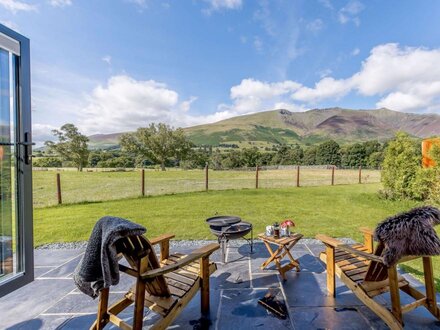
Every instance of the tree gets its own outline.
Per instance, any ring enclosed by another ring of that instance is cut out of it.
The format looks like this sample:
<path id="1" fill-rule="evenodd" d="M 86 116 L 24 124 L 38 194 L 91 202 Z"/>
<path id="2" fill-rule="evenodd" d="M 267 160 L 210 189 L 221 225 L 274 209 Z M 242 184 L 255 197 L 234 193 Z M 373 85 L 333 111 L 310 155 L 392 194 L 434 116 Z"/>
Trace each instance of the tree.
<path id="1" fill-rule="evenodd" d="M 384 158 L 384 154 L 382 151 L 378 151 L 370 154 L 367 160 L 367 166 L 371 168 L 380 168 L 381 164 L 382 165 Z"/>
<path id="2" fill-rule="evenodd" d="M 261 164 L 260 163 L 261 154 L 256 146 L 251 148 L 244 148 L 241 153 L 242 162 L 244 166 L 250 167 L 254 167 Z"/>
<path id="3" fill-rule="evenodd" d="M 157 124 L 153 123 L 148 127 L 142 128 L 138 128 L 136 132 L 123 134 L 120 139 L 120 143 L 122 150 L 139 156 L 140 155 L 144 156 L 160 164 L 162 170 L 165 171 L 165 163 L 172 158 L 176 159 L 177 161 L 184 160 L 190 151 L 193 144 L 186 137 L 184 132 L 181 128 L 175 129 L 163 123 Z"/>
<path id="4" fill-rule="evenodd" d="M 316 160 L 317 154 L 317 147 L 313 146 L 309 146 L 305 151 L 303 159 L 303 164 L 306 165 L 315 165 L 317 164 Z"/>
<path id="5" fill-rule="evenodd" d="M 61 167 L 62 165 L 62 163 L 60 159 L 55 157 L 40 157 L 42 158 L 38 158 L 34 161 L 33 162 L 33 166 L 38 167 Z"/>
<path id="6" fill-rule="evenodd" d="M 83 167 L 87 165 L 89 153 L 88 144 L 89 139 L 84 135 L 80 133 L 77 127 L 72 124 L 68 123 L 59 128 L 61 130 L 52 130 L 53 135 L 58 138 L 58 142 L 46 141 L 45 144 L 48 148 L 49 152 L 57 154 L 65 161 L 69 161 L 73 163 L 79 171 L 82 171 Z"/>
<path id="7" fill-rule="evenodd" d="M 365 145 L 358 143 L 356 143 L 351 145 L 344 149 L 342 153 L 341 160 L 341 165 L 351 167 L 361 166 L 359 165 L 365 166 L 366 164 L 366 150 Z"/>
<path id="8" fill-rule="evenodd" d="M 281 145 L 278 149 L 275 155 L 272 160 L 274 165 L 296 165 L 301 164 L 302 160 L 304 156 L 304 152 L 302 148 L 297 144 L 296 144 L 292 147 L 285 145 Z"/>
<path id="9" fill-rule="evenodd" d="M 317 148 L 316 153 L 316 164 L 321 165 L 333 165 L 338 166 L 341 162 L 340 147 L 338 143 L 332 140 L 330 140 L 320 144 Z"/>
<path id="10" fill-rule="evenodd" d="M 413 185 L 417 177 L 417 174 L 421 166 L 420 146 L 406 133 L 398 132 L 393 140 L 390 141 L 385 151 L 385 155 L 383 163 L 382 180 L 386 195 L 393 198 L 411 198 L 413 195 Z"/>

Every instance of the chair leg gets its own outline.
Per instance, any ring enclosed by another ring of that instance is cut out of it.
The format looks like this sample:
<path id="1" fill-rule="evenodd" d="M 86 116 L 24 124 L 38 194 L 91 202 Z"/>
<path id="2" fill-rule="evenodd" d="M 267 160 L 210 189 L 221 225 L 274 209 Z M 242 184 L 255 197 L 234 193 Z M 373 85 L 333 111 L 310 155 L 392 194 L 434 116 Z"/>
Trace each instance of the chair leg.
<path id="1" fill-rule="evenodd" d="M 108 322 L 108 306 L 109 292 L 109 288 L 106 288 L 102 289 L 99 296 L 99 300 L 97 317 L 96 324 L 93 325 L 91 329 L 95 329 L 100 330 L 104 328 L 104 327 Z"/>
<path id="2" fill-rule="evenodd" d="M 145 283 L 138 279 L 136 285 L 135 299 L 134 306 L 134 307 L 133 330 L 141 330 L 143 325 L 144 310 L 145 296 Z"/>
<path id="3" fill-rule="evenodd" d="M 133 330 L 141 330 L 143 325 L 144 310 L 145 296 L 145 286 L 146 288 L 145 282 L 138 278 L 136 282 L 135 300 L 134 307 Z M 148 267 L 148 261 L 147 257 L 142 257 L 138 263 L 138 267 L 139 273 L 147 272 Z"/>
<path id="4" fill-rule="evenodd" d="M 210 274 L 209 269 L 209 257 L 203 257 L 200 261 L 200 270 L 201 292 L 201 311 L 202 315 L 207 316 L 209 315 L 210 309 L 210 295 L 209 278 Z"/>
<path id="5" fill-rule="evenodd" d="M 424 277 L 425 281 L 426 295 L 426 299 L 428 310 L 438 319 L 440 319 L 440 311 L 437 305 L 435 285 L 434 281 L 432 263 L 432 257 L 423 257 Z"/>
<path id="6" fill-rule="evenodd" d="M 326 254 L 327 260 L 326 258 L 327 270 L 327 289 L 330 296 L 336 297 L 336 292 L 335 285 L 336 287 L 335 278 L 335 252 L 334 248 L 330 246 L 326 246 Z"/>
<path id="7" fill-rule="evenodd" d="M 403 324 L 402 319 L 402 314 L 400 296 L 398 280 L 397 269 L 395 265 L 388 268 L 389 285 L 390 289 L 391 302 L 392 308 L 392 313 L 399 323 Z"/>

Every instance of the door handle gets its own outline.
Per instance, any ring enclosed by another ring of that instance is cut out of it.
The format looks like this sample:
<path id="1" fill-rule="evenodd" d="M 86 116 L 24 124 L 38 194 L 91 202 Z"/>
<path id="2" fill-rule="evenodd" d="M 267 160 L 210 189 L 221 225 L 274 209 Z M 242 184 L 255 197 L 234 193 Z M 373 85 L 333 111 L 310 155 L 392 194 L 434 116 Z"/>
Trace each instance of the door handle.
<path id="1" fill-rule="evenodd" d="M 29 165 L 30 164 L 30 160 L 32 157 L 31 150 L 32 152 L 31 147 L 36 144 L 29 141 L 30 134 L 27 131 L 24 135 L 24 140 L 25 141 L 16 143 L 4 142 L 0 142 L 0 146 L 11 146 L 20 145 L 24 147 L 24 161 L 26 165 Z"/>
<path id="2" fill-rule="evenodd" d="M 30 134 L 29 132 L 25 132 L 24 135 L 24 140 L 25 141 L 17 143 L 24 147 L 24 161 L 26 165 L 29 165 L 31 161 L 32 155 L 32 149 L 31 147 L 36 144 L 30 141 Z"/>

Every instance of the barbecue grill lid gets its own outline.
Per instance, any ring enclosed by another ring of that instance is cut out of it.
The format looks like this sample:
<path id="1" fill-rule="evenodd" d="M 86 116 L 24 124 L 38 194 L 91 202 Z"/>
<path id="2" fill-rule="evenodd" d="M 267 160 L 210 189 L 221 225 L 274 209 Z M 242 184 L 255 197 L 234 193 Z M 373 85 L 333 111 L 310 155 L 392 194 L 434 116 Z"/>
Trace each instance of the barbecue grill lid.
<path id="1" fill-rule="evenodd" d="M 241 218 L 237 216 L 216 216 L 206 219 L 206 221 L 210 226 L 221 226 L 219 227 L 228 226 L 241 222 Z"/>

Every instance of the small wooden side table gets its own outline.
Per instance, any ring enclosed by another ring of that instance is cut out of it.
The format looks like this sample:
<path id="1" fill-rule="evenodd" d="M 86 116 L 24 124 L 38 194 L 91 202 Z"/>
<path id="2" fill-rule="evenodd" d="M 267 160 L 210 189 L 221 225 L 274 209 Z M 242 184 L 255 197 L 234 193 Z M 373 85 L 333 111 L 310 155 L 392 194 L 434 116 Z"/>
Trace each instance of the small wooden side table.
<path id="1" fill-rule="evenodd" d="M 270 263 L 274 262 L 283 280 L 287 280 L 285 273 L 294 268 L 299 272 L 300 270 L 300 266 L 298 260 L 294 259 L 290 252 L 290 251 L 304 235 L 297 233 L 290 234 L 290 236 L 285 237 L 275 238 L 272 236 L 267 236 L 263 233 L 258 235 L 258 238 L 262 240 L 271 256 L 259 267 L 262 269 L 266 268 Z M 281 260 L 287 255 L 290 261 L 287 265 L 281 266 Z M 278 247 L 274 252 L 270 244 L 274 244 L 278 246 Z"/>

